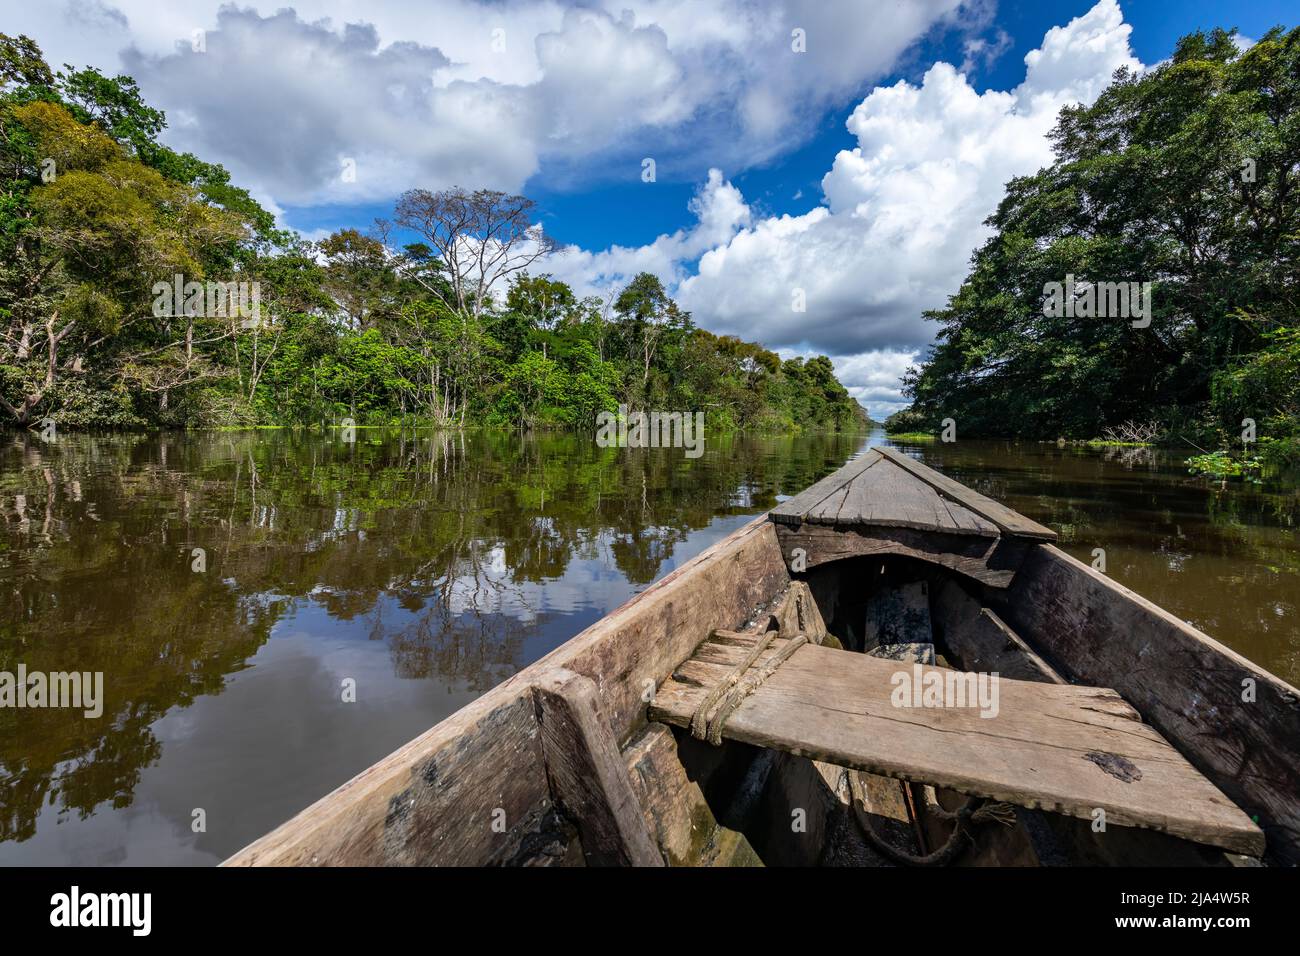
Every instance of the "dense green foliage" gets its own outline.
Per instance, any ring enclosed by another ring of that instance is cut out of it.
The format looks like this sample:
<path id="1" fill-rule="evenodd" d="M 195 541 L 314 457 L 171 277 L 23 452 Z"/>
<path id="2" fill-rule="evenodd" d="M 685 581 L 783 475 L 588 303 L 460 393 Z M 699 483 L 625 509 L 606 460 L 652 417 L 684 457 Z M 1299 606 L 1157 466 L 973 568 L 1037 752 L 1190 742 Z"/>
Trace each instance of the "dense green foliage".
<path id="1" fill-rule="evenodd" d="M 709 429 L 858 428 L 866 417 L 836 378 L 828 358 L 786 360 L 757 345 L 699 329 L 652 275 L 641 274 L 611 300 L 578 299 L 569 287 L 526 267 L 544 262 L 545 238 L 529 222 L 530 200 L 487 191 L 408 191 L 372 236 L 347 228 L 316 244 L 275 228 L 273 219 L 219 167 L 159 143 L 166 117 L 143 102 L 133 81 L 88 70 L 53 73 L 29 38 L 0 38 L 0 419 L 27 428 L 49 418 L 61 426 L 126 428 L 413 421 L 456 426 L 591 427 L 597 412 L 619 408 L 705 411 Z M 239 311 L 213 285 L 257 288 L 259 309 Z M 178 276 L 208 293 L 160 301 L 157 286 Z M 386 240 L 397 228 L 427 239 L 395 250 Z"/>
<path id="2" fill-rule="evenodd" d="M 922 434 L 928 423 L 927 417 L 917 408 L 907 408 L 894 413 L 886 418 L 884 426 L 889 435 L 902 434 Z"/>
<path id="3" fill-rule="evenodd" d="M 1190 473 L 1223 480 L 1232 477 L 1241 477 L 1249 481 L 1258 482 L 1257 474 L 1261 466 L 1260 460 L 1254 457 L 1242 459 L 1236 459 L 1223 450 L 1216 452 L 1193 456 L 1186 460 Z"/>
<path id="4" fill-rule="evenodd" d="M 1276 29 L 1243 53 L 1225 30 L 1183 37 L 1170 61 L 1140 76 L 1121 70 L 1093 106 L 1065 108 L 1052 135 L 1056 162 L 1033 176 L 1014 179 L 990 224 L 997 232 L 974 256 L 970 274 L 946 308 L 927 314 L 941 325 L 935 348 L 905 380 L 914 402 L 906 426 L 934 428 L 943 417 L 955 418 L 961 435 L 1090 438 L 1125 423 L 1155 423 L 1166 440 L 1240 446 L 1243 418 L 1256 420 L 1261 450 L 1275 458 L 1300 457 L 1300 327 L 1296 312 L 1300 280 L 1300 31 Z M 1128 318 L 1051 317 L 1045 307 L 1048 283 L 1061 283 L 1072 274 L 1082 295 L 1093 282 L 1152 282 L 1150 326 L 1137 328 Z"/>

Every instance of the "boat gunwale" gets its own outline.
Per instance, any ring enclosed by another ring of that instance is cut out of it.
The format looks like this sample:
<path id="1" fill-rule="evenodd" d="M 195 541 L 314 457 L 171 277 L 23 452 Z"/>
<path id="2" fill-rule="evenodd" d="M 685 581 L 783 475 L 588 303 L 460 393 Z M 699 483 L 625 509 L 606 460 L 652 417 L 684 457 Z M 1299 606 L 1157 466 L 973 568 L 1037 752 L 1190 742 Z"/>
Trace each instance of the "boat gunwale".
<path id="1" fill-rule="evenodd" d="M 617 745 L 623 750 L 637 731 L 648 723 L 646 703 L 625 714 L 610 697 L 607 676 L 627 681 L 631 673 L 605 674 L 610 659 L 602 654 L 641 619 L 668 608 L 679 590 L 688 589 L 697 575 L 705 575 L 712 565 L 729 557 L 736 563 L 748 543 L 767 552 L 759 556 L 759 565 L 766 564 L 778 587 L 756 586 L 768 592 L 764 601 L 745 602 L 744 619 L 779 595 L 791 583 L 766 511 L 700 552 L 550 652 L 488 690 L 414 738 L 366 768 L 226 859 L 221 866 L 318 862 L 305 848 L 316 840 L 328 840 L 329 825 L 355 808 L 370 814 L 372 830 L 379 816 L 370 802 L 388 804 L 402 774 L 410 774 L 433 756 L 455 747 L 467 728 L 479 727 L 495 713 L 532 694 L 533 687 L 544 676 L 564 669 L 594 680 Z M 691 622 L 692 643 L 657 667 L 656 685 L 661 682 L 706 639 L 713 627 L 734 627 L 742 618 L 715 622 Z M 373 856 L 380 840 L 371 832 L 372 845 L 365 851 Z M 651 655 L 662 648 L 650 647 Z"/>
<path id="2" fill-rule="evenodd" d="M 617 746 L 622 750 L 648 721 L 647 708 L 639 693 L 629 694 L 629 688 L 648 676 L 657 686 L 697 649 L 713 629 L 738 627 L 781 594 L 792 580 L 776 534 L 777 517 L 767 511 L 717 541 L 568 640 L 309 805 L 279 826 L 231 856 L 223 865 L 255 865 L 287 855 L 302 863 L 302 853 L 293 854 L 292 840 L 309 842 L 352 808 L 368 813 L 372 830 L 381 816 L 367 801 L 383 799 L 403 773 L 409 774 L 432 754 L 463 745 L 462 734 L 485 723 L 493 714 L 530 696 L 539 677 L 563 668 L 594 680 Z M 1125 602 L 1202 645 L 1207 653 L 1262 680 L 1278 694 L 1300 701 L 1300 690 L 1134 591 L 1100 574 L 1047 541 L 1031 543 L 1025 565 L 1041 547 L 1051 549 L 1043 554 L 1103 585 L 1115 600 Z M 735 584 L 747 588 L 741 601 L 738 589 L 710 606 L 711 614 L 685 618 L 674 631 L 678 598 L 690 597 L 692 586 L 710 586 L 710 568 L 738 565 L 750 545 L 759 551 L 748 556 L 749 565 L 762 571 L 758 579 L 740 577 Z M 1180 735 L 1156 720 L 1156 728 L 1189 759 L 1202 746 L 1185 744 Z M 1225 774 L 1194 759 L 1193 763 L 1222 791 Z M 648 624 L 664 631 L 665 641 L 636 640 Z M 1150 722 L 1151 701 L 1124 695 Z M 1036 633 L 1022 636 L 1033 646 L 1060 658 Z"/>

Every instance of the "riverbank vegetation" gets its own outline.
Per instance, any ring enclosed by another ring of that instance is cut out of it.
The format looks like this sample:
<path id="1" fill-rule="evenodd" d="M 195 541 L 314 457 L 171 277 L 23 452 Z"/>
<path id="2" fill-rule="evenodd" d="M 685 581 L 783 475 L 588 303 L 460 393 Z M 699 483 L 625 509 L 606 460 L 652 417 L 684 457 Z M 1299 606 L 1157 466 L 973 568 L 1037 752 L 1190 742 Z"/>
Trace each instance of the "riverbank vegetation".
<path id="1" fill-rule="evenodd" d="M 1122 69 L 1094 105 L 1064 108 L 1052 136 L 1056 162 L 1032 176 L 1014 179 L 990 222 L 995 234 L 975 253 L 969 276 L 945 308 L 926 314 L 940 326 L 934 348 L 904 380 L 914 404 L 892 425 L 900 430 L 936 430 L 942 418 L 954 418 L 961 436 L 1008 436 L 1035 439 L 1106 439 L 1109 432 L 1137 422 L 1145 440 L 1199 449 L 1223 449 L 1226 456 L 1300 465 L 1300 54 L 1300 29 L 1275 29 L 1244 51 L 1230 32 L 1195 33 L 1180 40 L 1171 59 L 1140 75 Z M 1152 283 L 1149 319 L 1086 317 L 1048 307 L 1047 287 L 1069 276 L 1081 297 L 1099 283 Z"/>
<path id="2" fill-rule="evenodd" d="M 1252 483 L 1260 483 L 1259 474 L 1262 468 L 1262 461 L 1257 457 L 1235 457 L 1224 450 L 1193 456 L 1187 459 L 1189 473 L 1223 481 L 1229 478 L 1239 478 Z"/>
<path id="3" fill-rule="evenodd" d="M 705 411 L 710 430 L 861 429 L 867 416 L 837 380 L 828 357 L 783 359 L 762 346 L 699 329 L 652 274 L 642 274 L 608 298 L 583 297 L 542 271 L 552 244 L 534 223 L 529 199 L 484 190 L 408 191 L 371 233 L 345 228 L 316 243 L 286 230 L 220 167 L 160 143 L 166 117 L 146 104 L 130 78 L 105 76 L 93 69 L 53 72 L 30 38 L 0 38 L 0 417 L 7 427 L 31 427 L 50 418 L 59 427 L 119 429 L 412 422 L 449 426 L 593 427 L 596 412 L 626 407 Z"/>

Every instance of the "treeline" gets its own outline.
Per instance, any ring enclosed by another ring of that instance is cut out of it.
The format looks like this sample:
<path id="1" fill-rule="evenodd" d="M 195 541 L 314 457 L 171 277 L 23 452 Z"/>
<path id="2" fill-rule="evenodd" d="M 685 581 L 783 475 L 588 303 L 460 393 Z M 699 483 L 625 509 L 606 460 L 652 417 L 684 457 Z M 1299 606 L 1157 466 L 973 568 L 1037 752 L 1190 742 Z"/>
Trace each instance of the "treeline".
<path id="1" fill-rule="evenodd" d="M 0 413 L 7 427 L 31 427 L 50 418 L 60 427 L 125 429 L 289 424 L 418 422 L 449 426 L 592 427 L 597 412 L 627 407 L 705 411 L 709 429 L 859 428 L 866 416 L 835 377 L 829 358 L 785 360 L 758 345 L 699 329 L 652 274 L 641 274 L 614 296 L 582 298 L 541 270 L 552 246 L 532 220 L 532 201 L 487 190 L 408 191 L 370 234 L 346 228 L 315 244 L 287 231 L 221 168 L 160 144 L 165 115 L 145 104 L 134 81 L 88 69 L 53 72 L 31 39 L 0 34 Z M 395 249 L 393 237 L 415 239 Z"/>
<path id="2" fill-rule="evenodd" d="M 1065 108 L 1052 135 L 1056 161 L 1036 175 L 1013 180 L 990 224 L 997 232 L 974 256 L 970 275 L 945 308 L 926 315 L 940 325 L 935 348 L 904 380 L 914 406 L 889 422 L 891 429 L 937 431 L 943 418 L 953 418 L 960 435 L 1090 439 L 1118 430 L 1154 435 L 1173 443 L 1242 448 L 1243 420 L 1254 420 L 1260 453 L 1277 460 L 1300 459 L 1300 35 L 1278 28 L 1244 52 L 1226 30 L 1184 36 L 1171 59 L 1141 76 L 1122 69 L 1093 106 Z M 1050 308 L 1049 291 L 1070 276 L 1080 300 L 1102 283 L 1152 282 L 1150 321 Z"/>

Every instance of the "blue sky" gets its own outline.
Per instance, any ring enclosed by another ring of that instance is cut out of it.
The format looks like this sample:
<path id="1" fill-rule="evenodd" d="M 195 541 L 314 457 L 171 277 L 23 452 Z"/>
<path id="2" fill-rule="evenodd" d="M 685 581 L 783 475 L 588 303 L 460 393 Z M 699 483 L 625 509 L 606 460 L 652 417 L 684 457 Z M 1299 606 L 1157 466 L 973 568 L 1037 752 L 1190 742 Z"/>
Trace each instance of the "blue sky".
<path id="1" fill-rule="evenodd" d="M 167 110 L 169 143 L 225 165 L 288 225 L 316 238 L 343 226 L 367 227 L 407 188 L 461 185 L 523 192 L 538 202 L 539 220 L 564 247 L 545 267 L 584 294 L 608 295 L 641 269 L 656 272 L 703 327 L 760 341 L 786 355 L 829 354 L 850 390 L 878 417 L 904 405 L 898 377 L 927 347 L 933 330 L 920 316 L 955 291 L 1006 181 L 1052 161 L 1045 137 L 1061 105 L 1094 99 L 1117 66 L 1147 69 L 1169 56 L 1178 37 L 1194 30 L 1234 26 L 1252 40 L 1274 25 L 1295 26 L 1295 3 L 1134 0 L 594 0 L 579 4 L 553 0 L 277 0 L 222 7 L 218 0 L 54 0 L 7 9 L 5 31 L 34 36 L 54 63 L 90 64 L 136 77 L 148 101 Z M 656 182 L 640 178 L 645 157 L 656 160 Z M 345 161 L 355 162 L 355 180 L 338 175 Z"/>
<path id="2" fill-rule="evenodd" d="M 686 206 L 708 172 L 708 164 L 698 164 L 668 179 L 661 175 L 652 191 L 640 181 L 640 166 L 629 166 L 622 176 L 607 170 L 596 183 L 551 182 L 545 167 L 526 184 L 525 194 L 537 201 L 547 229 L 560 241 L 588 248 L 649 243 L 658 235 L 688 226 L 692 218 Z M 881 81 L 866 83 L 824 110 L 808 143 L 766 163 L 729 175 L 749 200 L 776 214 L 802 214 L 821 202 L 820 182 L 831 156 L 854 145 L 854 137 L 844 129 L 844 118 L 871 88 L 904 79 L 915 82 L 935 60 L 963 63 L 961 32 L 951 29 L 938 29 L 921 40 Z M 1193 31 L 1237 27 L 1245 37 L 1255 39 L 1275 25 L 1293 26 L 1300 23 L 1296 3 L 1271 0 L 1243 4 L 1221 0 L 1130 0 L 1121 6 L 1133 29 L 1131 47 L 1139 60 L 1150 65 L 1168 57 L 1179 38 Z M 1005 31 L 1007 46 L 992 62 L 979 62 L 969 75 L 976 90 L 1013 88 L 1024 75 L 1023 55 L 1038 44 L 1047 30 L 1083 13 L 1094 5 L 1086 0 L 1000 0 L 993 21 L 994 31 Z M 345 224 L 363 228 L 391 212 L 391 203 L 379 202 L 357 206 L 328 204 L 287 209 L 286 221 L 295 228 L 308 232 Z"/>

